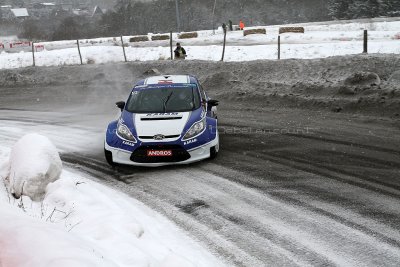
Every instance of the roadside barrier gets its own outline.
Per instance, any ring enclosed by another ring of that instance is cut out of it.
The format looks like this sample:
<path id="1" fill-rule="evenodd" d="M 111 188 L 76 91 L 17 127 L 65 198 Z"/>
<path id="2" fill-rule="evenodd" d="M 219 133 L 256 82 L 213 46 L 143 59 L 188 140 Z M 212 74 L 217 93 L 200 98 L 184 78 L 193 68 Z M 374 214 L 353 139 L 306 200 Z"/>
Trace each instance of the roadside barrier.
<path id="1" fill-rule="evenodd" d="M 259 29 L 254 29 L 244 30 L 243 33 L 244 36 L 256 34 L 266 34 L 266 30 L 265 28 L 261 28 Z"/>
<path id="2" fill-rule="evenodd" d="M 295 33 L 304 33 L 305 31 L 304 27 L 280 27 L 279 30 L 279 34 L 288 33 L 288 32 Z"/>
<path id="3" fill-rule="evenodd" d="M 152 41 L 169 40 L 170 39 L 170 35 L 165 34 L 163 35 L 152 35 L 151 38 Z"/>
<path id="4" fill-rule="evenodd" d="M 30 47 L 31 46 L 31 42 L 29 41 L 22 41 L 20 42 L 14 42 L 9 44 L 9 46 L 11 49 L 14 48 L 26 47 Z"/>
<path id="5" fill-rule="evenodd" d="M 183 39 L 198 38 L 198 33 L 196 32 L 184 32 L 186 33 L 182 33 L 178 35 L 178 39 Z"/>
<path id="6" fill-rule="evenodd" d="M 148 36 L 147 35 L 144 35 L 140 36 L 134 36 L 129 39 L 129 42 L 143 42 L 150 41 Z"/>
<path id="7" fill-rule="evenodd" d="M 35 45 L 34 48 L 35 48 L 35 52 L 39 52 L 44 51 L 45 48 L 44 45 Z"/>

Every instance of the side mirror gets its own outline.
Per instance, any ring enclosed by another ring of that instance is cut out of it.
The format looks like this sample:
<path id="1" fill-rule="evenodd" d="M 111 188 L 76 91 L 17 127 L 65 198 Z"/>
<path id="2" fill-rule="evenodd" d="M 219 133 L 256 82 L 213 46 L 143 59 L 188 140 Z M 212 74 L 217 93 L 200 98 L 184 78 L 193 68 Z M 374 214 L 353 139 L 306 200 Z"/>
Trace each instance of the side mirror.
<path id="1" fill-rule="evenodd" d="M 116 106 L 121 110 L 121 112 L 124 110 L 125 106 L 125 102 L 123 101 L 118 101 L 120 102 L 116 102 Z"/>
<path id="2" fill-rule="evenodd" d="M 218 106 L 219 102 L 220 101 L 216 100 L 210 99 L 210 101 L 209 99 L 207 103 L 208 103 L 211 107 Z"/>

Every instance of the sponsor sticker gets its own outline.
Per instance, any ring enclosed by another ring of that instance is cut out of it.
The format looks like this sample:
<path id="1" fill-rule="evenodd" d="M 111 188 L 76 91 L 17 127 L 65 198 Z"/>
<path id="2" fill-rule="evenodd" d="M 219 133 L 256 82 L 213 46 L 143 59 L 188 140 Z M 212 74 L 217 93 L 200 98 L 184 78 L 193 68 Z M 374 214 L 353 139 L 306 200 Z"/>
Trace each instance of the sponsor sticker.
<path id="1" fill-rule="evenodd" d="M 188 145 L 194 143 L 198 141 L 197 139 L 192 139 L 187 141 L 186 142 L 185 140 L 184 145 Z"/>
<path id="2" fill-rule="evenodd" d="M 133 146 L 131 147 L 135 146 L 135 143 L 127 141 L 123 141 L 123 142 L 124 145 Z"/>
<path id="3" fill-rule="evenodd" d="M 150 113 L 146 115 L 147 117 L 158 116 L 175 116 L 180 114 L 178 113 Z"/>
<path id="4" fill-rule="evenodd" d="M 150 157 L 167 157 L 172 156 L 172 150 L 148 150 L 147 152 L 147 156 Z"/>

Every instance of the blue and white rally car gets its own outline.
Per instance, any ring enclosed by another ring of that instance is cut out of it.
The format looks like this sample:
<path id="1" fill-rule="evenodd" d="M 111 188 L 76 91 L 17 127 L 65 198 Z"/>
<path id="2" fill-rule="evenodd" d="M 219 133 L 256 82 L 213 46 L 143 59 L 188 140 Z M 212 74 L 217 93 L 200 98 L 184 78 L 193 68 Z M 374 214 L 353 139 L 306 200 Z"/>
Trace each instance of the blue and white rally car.
<path id="1" fill-rule="evenodd" d="M 121 114 L 117 120 L 110 123 L 106 132 L 104 152 L 107 162 L 112 165 L 116 163 L 121 164 L 145 166 L 159 166 L 173 164 L 186 164 L 208 158 L 215 158 L 219 149 L 219 138 L 218 134 L 216 108 L 218 101 L 209 99 L 196 77 L 185 75 L 166 75 L 152 77 L 139 81 L 132 90 L 127 102 L 117 102 L 116 104 L 121 110 Z"/>

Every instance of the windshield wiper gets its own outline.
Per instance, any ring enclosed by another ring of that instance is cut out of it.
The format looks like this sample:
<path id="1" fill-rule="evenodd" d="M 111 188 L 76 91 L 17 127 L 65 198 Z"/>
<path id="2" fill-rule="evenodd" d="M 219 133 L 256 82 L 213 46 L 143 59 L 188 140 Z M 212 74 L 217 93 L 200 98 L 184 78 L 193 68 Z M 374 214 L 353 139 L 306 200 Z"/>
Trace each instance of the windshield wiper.
<path id="1" fill-rule="evenodd" d="M 162 112 L 166 113 L 166 111 L 167 107 L 166 109 L 167 104 L 174 92 L 172 91 L 168 96 L 164 102 L 163 105 L 164 111 Z"/>

